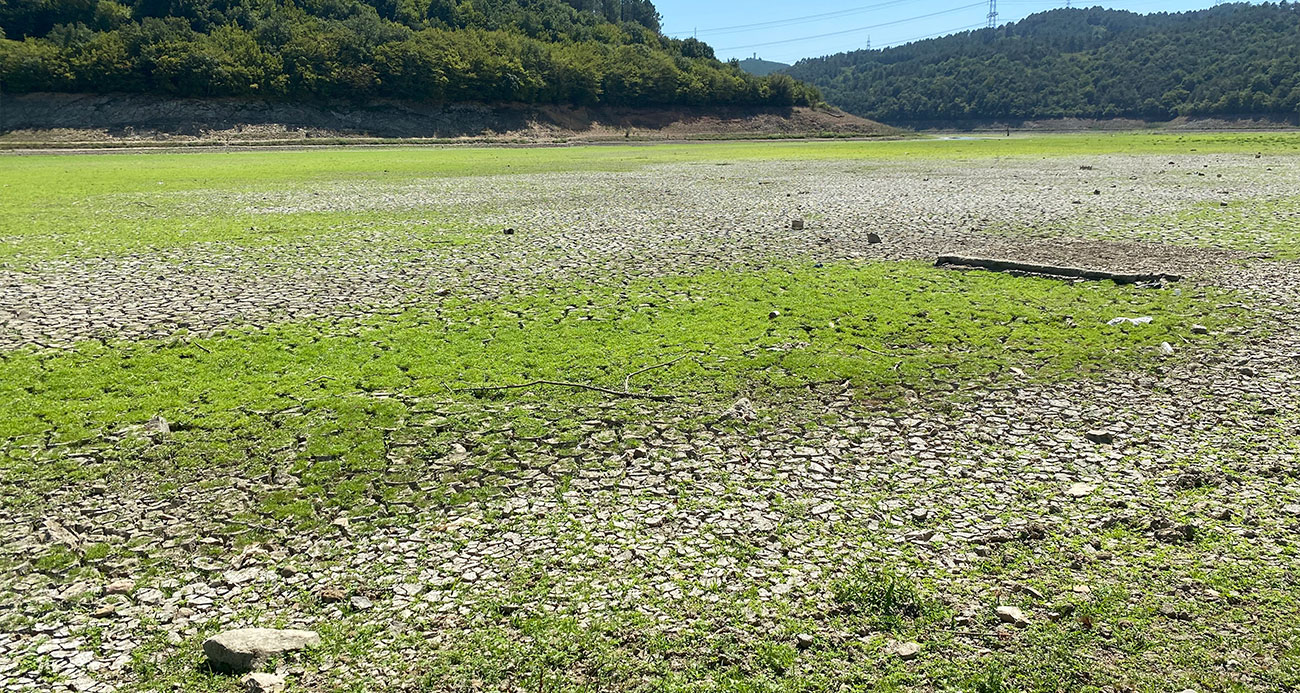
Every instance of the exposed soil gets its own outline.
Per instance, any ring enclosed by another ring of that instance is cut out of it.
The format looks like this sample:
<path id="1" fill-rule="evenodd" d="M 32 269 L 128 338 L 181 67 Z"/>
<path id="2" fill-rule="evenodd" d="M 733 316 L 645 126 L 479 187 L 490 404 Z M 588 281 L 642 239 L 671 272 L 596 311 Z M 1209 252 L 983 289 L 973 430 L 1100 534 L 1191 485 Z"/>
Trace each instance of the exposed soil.
<path id="1" fill-rule="evenodd" d="M 411 139 L 543 142 L 636 139 L 640 140 L 836 136 L 877 136 L 897 133 L 893 128 L 832 109 L 790 108 L 627 108 L 508 104 L 434 104 L 385 100 L 368 102 L 284 103 L 236 99 L 187 99 L 145 95 L 30 94 L 7 98 L 0 116 L 0 146 L 102 146 L 164 143 L 175 144 L 285 143 Z"/>

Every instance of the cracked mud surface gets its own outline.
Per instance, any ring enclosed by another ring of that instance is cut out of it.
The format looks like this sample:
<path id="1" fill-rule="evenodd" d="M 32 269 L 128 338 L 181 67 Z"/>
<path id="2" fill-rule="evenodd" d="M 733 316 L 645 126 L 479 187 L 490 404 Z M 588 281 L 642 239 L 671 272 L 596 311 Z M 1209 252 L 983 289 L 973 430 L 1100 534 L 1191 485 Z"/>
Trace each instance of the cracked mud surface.
<path id="1" fill-rule="evenodd" d="M 109 690 L 192 685 L 198 641 L 217 630 L 265 624 L 319 629 L 330 643 L 320 655 L 278 663 L 296 689 L 535 690 L 530 653 L 547 652 L 545 680 L 562 690 L 600 682 L 619 690 L 723 689 L 721 670 L 775 690 L 832 690 L 887 679 L 909 690 L 969 689 L 992 661 L 1068 690 L 1205 689 L 1279 690 L 1300 682 L 1300 635 L 1294 622 L 1300 516 L 1300 262 L 1252 257 L 1268 250 L 1200 248 L 1212 228 L 1183 226 L 1153 238 L 1142 221 L 1200 205 L 1290 197 L 1300 177 L 1293 157 L 1110 156 L 895 164 L 789 161 L 657 166 L 629 173 L 569 173 L 423 180 L 400 186 L 323 185 L 307 191 L 175 195 L 164 203 L 261 212 L 431 210 L 493 229 L 467 245 L 431 246 L 358 232 L 249 250 L 213 243 L 112 257 L 44 261 L 0 275 L 0 343 L 5 349 L 66 347 L 91 338 L 137 338 L 294 320 L 366 315 L 455 298 L 485 299 L 557 281 L 620 281 L 721 267 L 758 268 L 770 263 L 932 259 L 943 252 L 1186 275 L 1188 286 L 1228 290 L 1248 318 L 1221 348 L 1189 341 L 1154 369 L 1055 382 L 952 383 L 952 392 L 915 392 L 885 406 L 851 383 L 820 384 L 725 410 L 695 403 L 534 397 L 477 400 L 370 393 L 403 405 L 403 422 L 382 432 L 386 485 L 349 509 L 318 503 L 319 524 L 303 529 L 256 511 L 276 490 L 296 486 L 293 446 L 255 474 L 214 481 L 203 469 L 179 469 L 160 487 L 155 468 L 190 432 L 85 442 L 55 449 L 26 440 L 7 441 L 9 459 L 61 457 L 114 466 L 106 478 L 71 482 L 5 513 L 0 600 L 13 615 L 0 636 L 0 681 L 10 690 Z M 844 615 L 831 588 L 861 564 L 894 566 L 929 594 L 936 615 L 901 629 L 869 626 Z M 79 571 L 33 567 L 56 544 L 82 553 Z M 542 434 L 512 430 L 507 412 L 522 407 L 553 426 Z M 1029 624 L 999 623 L 994 604 L 1018 605 Z M 287 410 L 264 414 L 273 428 L 304 414 Z M 451 431 L 434 455 L 425 442 L 433 431 Z M 894 654 L 902 640 L 921 645 L 915 659 Z M 105 558 L 87 558 L 87 546 L 120 546 Z M 6 470 L 4 488 L 23 485 Z"/>
<path id="2" fill-rule="evenodd" d="M 1213 220 L 1162 232 L 1157 245 L 1142 221 L 1200 204 L 1287 198 L 1300 186 L 1300 174 L 1288 158 L 1210 155 L 1177 157 L 1159 156 L 1097 158 L 871 165 L 860 162 L 786 162 L 695 163 L 653 167 L 632 173 L 567 173 L 423 180 L 389 187 L 373 183 L 315 184 L 300 190 L 157 194 L 148 198 L 165 213 L 183 215 L 205 210 L 261 214 L 329 212 L 447 214 L 481 228 L 518 230 L 510 237 L 483 230 L 470 245 L 426 245 L 417 219 L 407 235 L 345 228 L 320 237 L 257 248 L 210 244 L 102 258 L 44 261 L 19 271 L 0 271 L 0 345 L 66 345 L 87 338 L 165 336 L 180 328 L 201 332 L 243 322 L 259 323 L 325 315 L 352 315 L 428 302 L 438 290 L 478 298 L 544 281 L 652 275 L 793 258 L 826 262 L 847 259 L 931 259 L 947 251 L 1130 271 L 1182 272 L 1192 276 L 1214 275 L 1250 252 L 1205 250 L 1194 246 L 1213 231 Z M 124 216 L 159 213 L 113 199 L 103 205 Z M 794 218 L 806 219 L 805 231 L 790 230 Z M 869 233 L 879 233 L 884 243 L 869 245 Z"/>

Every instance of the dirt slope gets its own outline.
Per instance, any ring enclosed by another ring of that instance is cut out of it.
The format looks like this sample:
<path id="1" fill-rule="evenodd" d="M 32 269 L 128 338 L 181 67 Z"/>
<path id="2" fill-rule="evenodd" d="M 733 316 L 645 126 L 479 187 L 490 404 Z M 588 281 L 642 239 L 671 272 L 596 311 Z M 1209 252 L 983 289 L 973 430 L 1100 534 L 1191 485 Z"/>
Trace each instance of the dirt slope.
<path id="1" fill-rule="evenodd" d="M 199 100 L 140 95 L 30 94 L 7 98 L 0 113 L 0 143 L 12 146 L 27 144 L 98 144 L 156 142 L 186 143 L 275 142 L 329 139 L 451 139 L 541 142 L 627 138 L 654 139 L 733 138 L 779 136 L 876 136 L 896 133 L 893 128 L 832 109 L 686 108 L 627 109 L 600 107 L 462 104 L 444 105 L 389 101 L 294 104 L 232 99 Z"/>

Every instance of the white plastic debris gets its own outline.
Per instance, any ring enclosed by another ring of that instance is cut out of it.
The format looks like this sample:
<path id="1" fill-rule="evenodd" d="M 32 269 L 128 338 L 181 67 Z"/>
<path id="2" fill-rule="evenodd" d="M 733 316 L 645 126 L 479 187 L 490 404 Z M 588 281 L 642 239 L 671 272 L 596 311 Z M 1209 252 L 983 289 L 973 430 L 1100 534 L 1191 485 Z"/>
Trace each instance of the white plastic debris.
<path id="1" fill-rule="evenodd" d="M 1148 324 L 1152 323 L 1154 319 L 1150 316 L 1143 316 L 1134 318 L 1122 317 L 1117 317 L 1109 321 L 1107 324 L 1112 326 L 1126 324 L 1130 324 L 1135 326 Z"/>

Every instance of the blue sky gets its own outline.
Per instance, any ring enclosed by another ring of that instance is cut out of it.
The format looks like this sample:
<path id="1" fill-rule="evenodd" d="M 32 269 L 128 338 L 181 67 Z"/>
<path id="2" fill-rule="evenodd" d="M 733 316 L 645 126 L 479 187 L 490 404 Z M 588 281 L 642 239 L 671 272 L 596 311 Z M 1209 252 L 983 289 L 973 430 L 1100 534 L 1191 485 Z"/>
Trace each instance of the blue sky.
<path id="1" fill-rule="evenodd" d="M 682 39 L 696 34 L 715 48 L 720 59 L 751 57 L 755 53 L 765 59 L 791 63 L 803 57 L 816 57 L 866 47 L 868 39 L 874 48 L 986 25 L 989 0 L 804 0 L 796 3 L 773 0 L 654 0 L 663 18 L 664 32 Z M 1103 2 L 1071 0 L 1074 7 L 1098 5 L 1144 13 L 1203 9 L 1216 3 L 1212 0 L 1143 0 Z M 999 23 L 1014 21 L 1033 13 L 1066 6 L 1066 0 L 998 0 Z"/>

